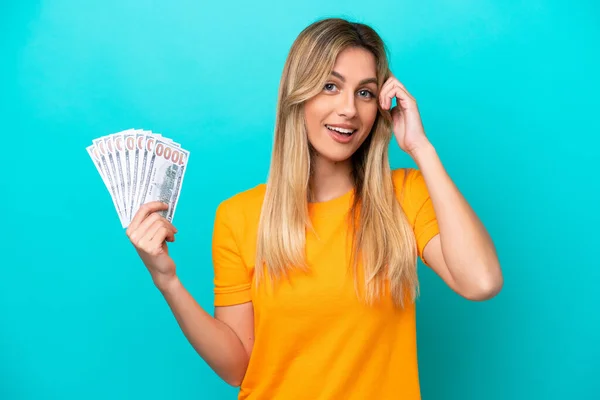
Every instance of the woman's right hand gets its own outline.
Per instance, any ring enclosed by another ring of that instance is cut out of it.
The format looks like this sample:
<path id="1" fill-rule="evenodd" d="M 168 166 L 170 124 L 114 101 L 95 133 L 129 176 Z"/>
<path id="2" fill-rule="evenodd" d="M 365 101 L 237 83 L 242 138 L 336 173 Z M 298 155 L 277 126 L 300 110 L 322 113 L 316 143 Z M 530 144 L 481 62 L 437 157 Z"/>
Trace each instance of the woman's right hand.
<path id="1" fill-rule="evenodd" d="M 168 210 L 168 205 L 159 201 L 154 201 L 142 205 L 136 213 L 128 227 L 126 233 L 151 275 L 155 285 L 160 287 L 166 285 L 171 281 L 176 280 L 176 272 L 175 263 L 169 255 L 167 244 L 166 242 L 174 242 L 177 231 L 175 227 L 165 218 L 160 215 L 157 211 Z"/>

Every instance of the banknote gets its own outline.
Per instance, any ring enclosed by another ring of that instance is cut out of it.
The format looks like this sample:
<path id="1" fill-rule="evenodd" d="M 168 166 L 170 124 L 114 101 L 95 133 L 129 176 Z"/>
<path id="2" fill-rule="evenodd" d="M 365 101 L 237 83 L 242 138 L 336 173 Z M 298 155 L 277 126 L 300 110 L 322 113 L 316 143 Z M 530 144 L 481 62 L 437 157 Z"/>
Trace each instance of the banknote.
<path id="1" fill-rule="evenodd" d="M 189 152 L 164 139 L 156 139 L 153 146 L 153 152 L 150 162 L 152 166 L 146 179 L 146 183 L 145 188 L 146 192 L 141 203 L 145 203 L 153 201 L 160 201 L 168 204 L 168 209 L 160 213 L 171 222 L 178 202 L 180 190 L 183 182 L 189 156 Z"/>
<path id="2" fill-rule="evenodd" d="M 123 227 L 125 223 L 123 211 L 120 207 L 120 205 L 117 201 L 117 196 L 115 190 L 115 186 L 112 180 L 112 176 L 107 172 L 106 161 L 103 156 L 102 157 L 98 149 L 94 144 L 87 146 L 86 150 L 93 161 L 96 168 L 103 182 L 108 190 L 112 200 L 118 216 Z"/>
<path id="3" fill-rule="evenodd" d="M 91 145 L 87 146 L 86 150 L 109 194 L 122 228 L 127 228 L 138 210 L 145 203 L 157 200 L 167 203 L 169 207 L 160 214 L 171 222 L 174 218 L 175 210 L 178 203 L 190 153 L 182 148 L 180 144 L 158 133 L 142 129 L 128 129 L 93 139 Z"/>

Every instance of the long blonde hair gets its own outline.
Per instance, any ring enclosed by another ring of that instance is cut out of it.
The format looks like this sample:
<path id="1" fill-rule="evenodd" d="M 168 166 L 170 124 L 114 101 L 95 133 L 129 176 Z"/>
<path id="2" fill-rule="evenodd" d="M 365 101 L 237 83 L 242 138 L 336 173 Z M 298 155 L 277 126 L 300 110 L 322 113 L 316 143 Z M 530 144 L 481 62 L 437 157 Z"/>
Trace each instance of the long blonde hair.
<path id="1" fill-rule="evenodd" d="M 340 52 L 349 47 L 359 47 L 371 51 L 376 58 L 378 87 L 390 76 L 386 47 L 377 33 L 369 26 L 336 18 L 316 21 L 303 30 L 292 45 L 282 73 L 279 90 L 272 157 L 258 229 L 255 271 L 255 279 L 259 282 L 264 278 L 263 267 L 271 282 L 288 275 L 292 268 L 308 269 L 305 257 L 306 229 L 313 229 L 308 210 L 309 182 L 311 174 L 311 151 L 304 120 L 303 107 L 306 101 L 321 92 Z M 353 240 L 352 264 L 357 292 L 363 283 L 365 301 L 371 304 L 389 290 L 395 305 L 403 306 L 408 294 L 413 301 L 419 292 L 416 268 L 416 246 L 413 231 L 395 195 L 388 155 L 388 148 L 392 133 L 391 119 L 388 111 L 380 108 L 371 131 L 364 143 L 352 157 L 355 194 L 349 217 Z M 360 275 L 358 269 L 361 263 L 363 268 Z M 362 282 L 357 281 L 359 276 L 363 276 Z"/>

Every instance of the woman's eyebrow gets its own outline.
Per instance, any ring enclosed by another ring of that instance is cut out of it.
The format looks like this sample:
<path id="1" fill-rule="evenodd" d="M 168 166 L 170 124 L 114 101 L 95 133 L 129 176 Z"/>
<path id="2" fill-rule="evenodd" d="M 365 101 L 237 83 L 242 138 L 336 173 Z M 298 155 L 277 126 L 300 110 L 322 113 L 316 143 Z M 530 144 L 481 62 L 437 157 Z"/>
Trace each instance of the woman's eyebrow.
<path id="1" fill-rule="evenodd" d="M 378 84 L 377 83 L 377 79 L 375 78 L 368 78 L 359 82 L 359 85 L 364 85 L 370 83 Z M 332 71 L 331 73 L 332 75 L 337 77 L 338 78 L 343 82 L 345 82 L 345 78 L 339 73 L 335 71 Z"/>

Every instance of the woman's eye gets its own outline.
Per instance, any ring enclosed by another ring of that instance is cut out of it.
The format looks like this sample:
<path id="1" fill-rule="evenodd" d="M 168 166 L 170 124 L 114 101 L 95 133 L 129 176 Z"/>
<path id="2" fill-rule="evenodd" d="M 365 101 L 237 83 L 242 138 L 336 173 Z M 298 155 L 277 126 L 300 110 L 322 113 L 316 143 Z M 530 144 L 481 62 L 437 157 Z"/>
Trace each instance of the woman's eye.
<path id="1" fill-rule="evenodd" d="M 361 90 L 360 89 L 359 94 L 364 97 L 371 98 L 373 97 L 373 93 L 368 90 Z"/>
<path id="2" fill-rule="evenodd" d="M 332 91 L 335 87 L 335 84 L 331 83 L 328 83 L 324 85 L 324 89 L 328 91 Z"/>

